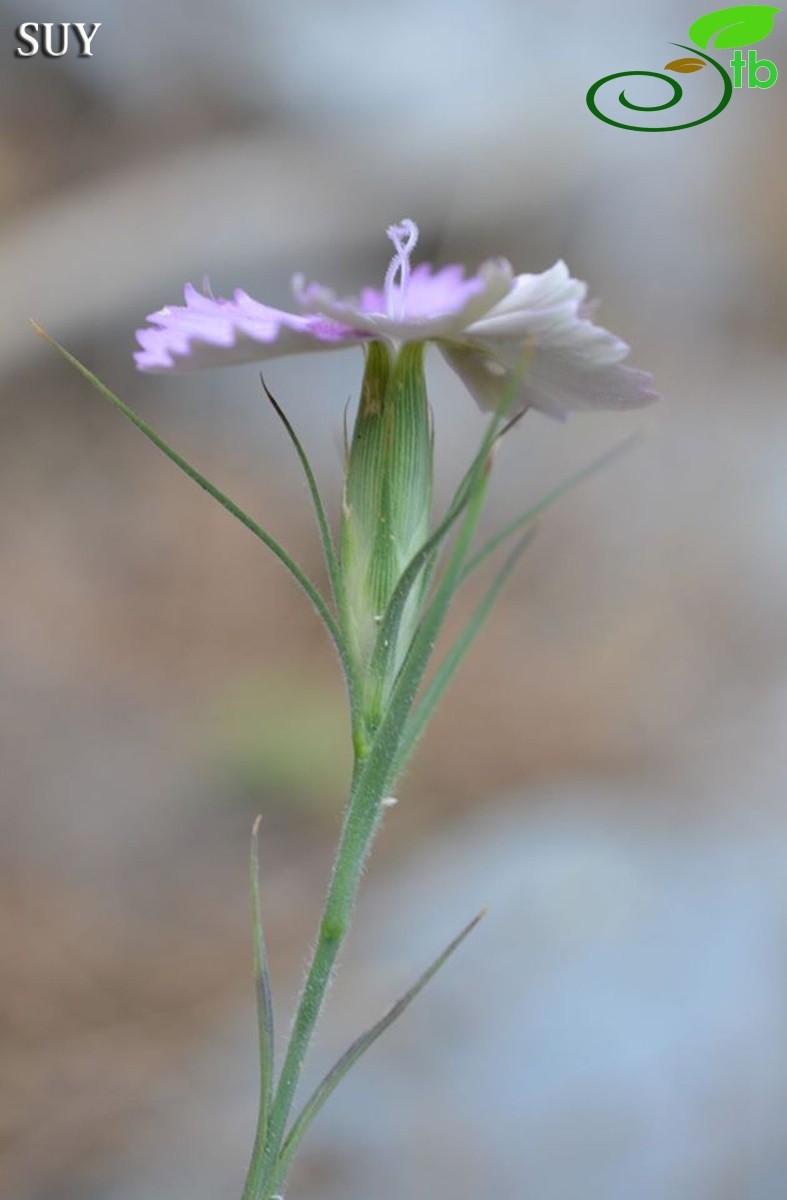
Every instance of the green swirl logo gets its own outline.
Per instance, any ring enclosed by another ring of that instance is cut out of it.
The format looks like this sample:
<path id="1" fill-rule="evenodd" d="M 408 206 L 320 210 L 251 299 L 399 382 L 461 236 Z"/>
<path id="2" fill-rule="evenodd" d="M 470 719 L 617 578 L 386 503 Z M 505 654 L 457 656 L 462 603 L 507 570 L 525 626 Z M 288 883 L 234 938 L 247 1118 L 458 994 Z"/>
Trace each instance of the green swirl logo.
<path id="1" fill-rule="evenodd" d="M 766 89 L 772 87 L 778 77 L 777 67 L 770 60 L 758 58 L 755 50 L 750 49 L 746 58 L 739 48 L 761 41 L 771 33 L 778 8 L 765 5 L 738 5 L 709 13 L 695 21 L 689 29 L 689 36 L 694 42 L 693 46 L 676 43 L 670 43 L 689 52 L 689 56 L 672 60 L 662 69 L 681 74 L 692 74 L 708 65 L 718 73 L 722 86 L 721 98 L 715 108 L 704 116 L 684 123 L 661 126 L 642 126 L 615 119 L 602 112 L 596 102 L 597 93 L 607 84 L 617 80 L 644 77 L 659 79 L 669 85 L 672 94 L 661 104 L 639 105 L 628 98 L 624 89 L 619 93 L 618 100 L 623 107 L 633 112 L 658 112 L 673 108 L 683 98 L 683 89 L 677 80 L 660 72 L 645 70 L 616 72 L 595 82 L 587 91 L 586 102 L 592 114 L 609 125 L 637 132 L 672 132 L 702 124 L 719 115 L 728 104 L 735 90 L 744 86 L 744 75 L 748 88 Z M 730 71 L 704 52 L 715 37 L 713 50 L 735 48 L 735 53 L 729 64 Z"/>

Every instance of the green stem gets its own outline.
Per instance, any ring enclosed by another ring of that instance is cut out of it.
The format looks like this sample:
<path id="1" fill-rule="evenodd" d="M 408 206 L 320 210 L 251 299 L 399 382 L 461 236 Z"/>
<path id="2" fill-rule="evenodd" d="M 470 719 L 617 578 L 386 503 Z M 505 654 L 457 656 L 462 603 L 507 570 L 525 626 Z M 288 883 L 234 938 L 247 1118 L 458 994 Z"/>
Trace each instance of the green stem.
<path id="1" fill-rule="evenodd" d="M 494 433 L 494 423 L 484 443 L 485 457 L 479 457 L 473 476 L 465 515 L 444 574 L 419 627 L 399 675 L 389 704 L 365 758 L 357 755 L 342 833 L 316 945 L 301 997 L 269 1119 L 265 1146 L 255 1144 L 249 1178 L 259 1182 L 244 1194 L 244 1200 L 270 1200 L 281 1179 L 281 1152 L 286 1128 L 306 1054 L 349 923 L 362 869 L 376 830 L 383 801 L 400 765 L 400 748 L 406 722 L 450 600 L 456 586 L 483 507 L 490 464 L 486 458 Z"/>
<path id="2" fill-rule="evenodd" d="M 260 1100 L 252 1163 L 255 1168 L 249 1171 L 242 1200 L 248 1200 L 255 1195 L 260 1181 L 256 1164 L 260 1163 L 267 1137 L 268 1120 L 272 1102 L 274 1062 L 274 1017 L 269 968 L 261 912 L 259 876 L 259 829 L 261 818 L 257 816 L 252 832 L 250 862 L 250 892 L 252 912 L 255 989 L 257 1003 L 260 1058 Z"/>
<path id="3" fill-rule="evenodd" d="M 485 914 L 482 909 L 449 944 L 396 1003 L 370 1028 L 357 1038 L 334 1065 L 312 1094 L 294 1121 L 284 1142 L 278 1164 L 278 1173 L 274 1180 L 274 1187 L 278 1187 L 285 1178 L 291 1161 L 307 1129 L 338 1084 L 360 1058 L 393 1023 L 424 988 L 477 925 Z"/>
<path id="4" fill-rule="evenodd" d="M 315 948 L 307 974 L 269 1116 L 265 1137 L 256 1141 L 243 1200 L 271 1200 L 282 1181 L 299 1135 L 298 1118 L 287 1135 L 287 1127 L 306 1056 L 336 962 L 346 935 L 364 863 L 377 829 L 383 802 L 402 764 L 401 749 L 406 723 L 452 597 L 457 588 L 481 514 L 495 445 L 508 403 L 508 398 L 490 422 L 478 454 L 459 488 L 442 533 L 444 537 L 454 520 L 463 515 L 446 567 L 420 621 L 393 686 L 381 720 L 375 726 L 370 744 L 356 747 L 353 777 L 342 831 Z"/>
<path id="5" fill-rule="evenodd" d="M 279 1154 L 307 1050 L 315 1028 L 335 964 L 347 932 L 363 866 L 379 822 L 385 785 L 396 745 L 376 741 L 366 761 L 357 758 L 341 836 L 314 952 L 304 985 L 269 1118 L 265 1145 L 255 1144 L 243 1200 L 269 1200 L 279 1174 Z"/>

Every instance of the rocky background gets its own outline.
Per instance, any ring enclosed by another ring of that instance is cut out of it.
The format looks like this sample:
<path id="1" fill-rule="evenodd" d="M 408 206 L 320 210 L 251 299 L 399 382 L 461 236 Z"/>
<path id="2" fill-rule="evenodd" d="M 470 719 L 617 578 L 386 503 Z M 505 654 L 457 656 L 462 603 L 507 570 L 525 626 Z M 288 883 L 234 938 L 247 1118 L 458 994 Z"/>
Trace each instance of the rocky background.
<path id="1" fill-rule="evenodd" d="M 134 327 L 191 279 L 284 302 L 294 269 L 349 289 L 385 270 L 384 225 L 407 214 L 422 224 L 424 255 L 445 263 L 504 253 L 521 269 L 543 270 L 559 256 L 604 299 L 601 320 L 633 344 L 633 363 L 654 369 L 665 402 L 642 415 L 523 421 L 498 456 L 488 528 L 636 428 L 645 434 L 636 448 L 553 509 L 419 752 L 379 844 L 313 1068 L 314 1077 L 483 903 L 491 913 L 451 966 L 337 1094 L 294 1174 L 290 1194 L 315 1199 L 509 1195 L 541 1200 L 781 1200 L 785 1165 L 787 854 L 787 505 L 784 319 L 787 237 L 783 88 L 740 94 L 717 120 L 676 135 L 630 135 L 593 120 L 583 102 L 590 82 L 627 65 L 659 70 L 699 12 L 678 0 L 634 11 L 624 3 L 360 5 L 273 4 L 96 0 L 87 14 L 49 0 L 35 19 L 102 21 L 91 60 L 15 60 L 13 28 L 32 14 L 8 0 L 0 5 L 6 60 L 0 79 L 0 665 L 0 936 L 6 966 L 0 1000 L 0 1192 L 19 1200 L 232 1200 L 239 1195 L 253 1126 L 256 1089 L 245 884 L 248 829 L 263 812 L 263 896 L 284 1030 L 329 866 L 348 767 L 339 672 L 308 607 L 248 534 L 171 468 L 30 332 L 29 316 L 41 322 L 319 573 L 318 549 L 301 480 L 252 367 L 180 380 L 136 377 L 130 360 Z M 361 360 L 353 353 L 273 363 L 266 377 L 314 454 L 328 497 L 340 494 L 342 406 L 357 392 Z M 471 401 L 438 362 L 430 362 L 442 496 L 461 468 L 481 427 Z M 778 21 L 766 53 L 787 64 L 787 39 Z"/>

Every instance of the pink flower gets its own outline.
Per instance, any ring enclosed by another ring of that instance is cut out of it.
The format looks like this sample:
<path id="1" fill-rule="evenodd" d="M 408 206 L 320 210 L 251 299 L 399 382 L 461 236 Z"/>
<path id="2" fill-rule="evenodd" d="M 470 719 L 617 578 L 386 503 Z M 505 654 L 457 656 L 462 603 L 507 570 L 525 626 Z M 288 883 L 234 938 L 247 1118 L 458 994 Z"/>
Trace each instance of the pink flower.
<path id="1" fill-rule="evenodd" d="M 339 299 L 332 290 L 295 276 L 292 289 L 302 312 L 295 314 L 263 305 L 238 288 L 230 300 L 203 295 L 187 284 L 184 306 L 168 306 L 148 316 L 149 326 L 138 332 L 137 367 L 148 372 L 177 372 L 254 361 L 313 350 L 338 349 L 377 340 L 399 345 L 408 342 L 434 342 L 482 408 L 495 410 L 518 376 L 514 412 L 532 407 L 558 417 L 573 409 L 625 409 L 643 406 L 657 399 L 651 374 L 623 365 L 630 347 L 591 319 L 591 306 L 586 303 L 587 285 L 572 278 L 562 260 L 541 274 L 515 274 L 506 259 L 487 260 L 469 279 L 460 265 L 434 269 L 426 263 L 411 268 L 410 260 L 418 238 L 418 227 L 408 219 L 386 231 L 396 248 L 381 289 L 364 288 L 358 298 Z"/>

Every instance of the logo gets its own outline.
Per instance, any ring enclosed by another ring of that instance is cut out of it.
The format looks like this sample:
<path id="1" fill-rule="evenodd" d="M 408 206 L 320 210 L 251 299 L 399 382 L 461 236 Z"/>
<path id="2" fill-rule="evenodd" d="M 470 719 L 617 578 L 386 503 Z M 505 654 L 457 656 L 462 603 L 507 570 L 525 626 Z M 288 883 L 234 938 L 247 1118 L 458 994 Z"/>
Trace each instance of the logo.
<path id="1" fill-rule="evenodd" d="M 757 56 L 757 51 L 749 49 L 746 57 L 739 48 L 761 42 L 771 33 L 775 17 L 781 9 L 767 5 L 739 5 L 714 11 L 700 18 L 690 26 L 689 35 L 695 45 L 671 44 L 689 52 L 689 56 L 671 60 L 662 70 L 682 74 L 690 74 L 710 66 L 717 72 L 722 86 L 722 96 L 716 107 L 706 115 L 686 123 L 666 126 L 639 126 L 615 120 L 601 112 L 596 103 L 596 95 L 604 85 L 613 81 L 636 76 L 654 78 L 666 82 L 672 90 L 671 98 L 660 104 L 645 105 L 633 103 L 622 90 L 617 98 L 624 108 L 637 112 L 657 112 L 669 109 L 678 104 L 683 96 L 683 90 L 678 80 L 659 72 L 645 70 L 618 72 L 607 76 L 594 83 L 587 92 L 586 103 L 591 112 L 599 119 L 618 128 L 642 132 L 670 132 L 699 125 L 719 115 L 728 104 L 735 90 L 745 86 L 762 90 L 772 88 L 778 77 L 778 69 L 772 61 Z M 714 50 L 735 49 L 728 70 L 706 52 L 715 37 Z"/>

